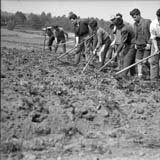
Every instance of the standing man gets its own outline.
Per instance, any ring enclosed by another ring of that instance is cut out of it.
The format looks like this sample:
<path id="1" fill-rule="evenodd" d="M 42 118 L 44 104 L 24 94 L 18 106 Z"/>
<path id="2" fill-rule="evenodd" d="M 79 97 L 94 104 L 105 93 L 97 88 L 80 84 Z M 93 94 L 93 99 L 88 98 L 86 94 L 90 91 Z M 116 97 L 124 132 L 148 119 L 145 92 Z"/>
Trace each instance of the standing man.
<path id="1" fill-rule="evenodd" d="M 55 37 L 52 30 L 52 27 L 46 27 L 45 30 L 45 34 L 47 34 L 49 38 L 47 45 L 48 45 L 48 48 L 51 52 L 52 50 L 52 46 L 53 42 L 55 39 Z"/>
<path id="2" fill-rule="evenodd" d="M 135 41 L 136 57 L 136 62 L 138 62 L 144 58 L 150 55 L 151 44 L 150 37 L 150 26 L 151 20 L 142 18 L 141 15 L 141 13 L 139 9 L 136 8 L 131 11 L 130 10 L 130 14 L 135 22 L 134 25 L 135 37 Z M 142 77 L 142 63 L 140 63 L 137 65 L 138 69 L 138 76 L 141 80 Z M 147 61 L 143 63 L 144 64 L 148 67 L 149 67 L 148 59 Z"/>
<path id="3" fill-rule="evenodd" d="M 55 40 L 56 44 L 54 50 L 55 50 L 55 54 L 57 50 L 60 43 L 62 43 L 63 51 L 64 54 L 66 51 L 66 46 L 65 42 L 66 44 L 66 39 L 68 39 L 68 33 L 65 32 L 62 27 L 60 27 L 56 25 L 56 26 L 53 27 L 54 29 Z"/>
<path id="4" fill-rule="evenodd" d="M 77 47 L 76 51 L 75 55 L 76 53 L 75 60 L 75 65 L 78 65 L 79 64 L 82 52 L 84 51 L 85 57 L 87 62 L 88 60 L 88 55 L 90 51 L 90 40 L 85 40 L 89 38 L 89 33 L 88 20 L 80 20 L 77 16 L 77 15 L 72 12 L 69 15 L 69 19 L 73 25 L 74 26 L 75 36 L 75 40 L 76 42 L 75 47 Z"/>
<path id="5" fill-rule="evenodd" d="M 95 41 L 97 42 L 93 44 L 96 45 L 92 47 L 94 47 L 93 54 L 96 54 L 99 50 L 99 54 L 100 68 L 104 65 L 104 64 L 106 56 L 106 54 L 108 50 L 111 43 L 110 35 L 102 28 L 98 26 L 98 24 L 96 20 L 92 20 L 89 24 L 89 25 L 96 37 Z"/>
<path id="6" fill-rule="evenodd" d="M 150 30 L 152 43 L 151 54 L 157 54 L 154 56 L 149 60 L 150 62 L 151 69 L 150 70 L 150 79 L 153 80 L 158 80 L 159 76 L 160 76 L 159 73 L 159 69 L 160 65 L 159 67 L 160 59 L 160 9 L 158 9 L 156 13 L 157 18 L 154 20 L 152 22 L 150 26 Z"/>

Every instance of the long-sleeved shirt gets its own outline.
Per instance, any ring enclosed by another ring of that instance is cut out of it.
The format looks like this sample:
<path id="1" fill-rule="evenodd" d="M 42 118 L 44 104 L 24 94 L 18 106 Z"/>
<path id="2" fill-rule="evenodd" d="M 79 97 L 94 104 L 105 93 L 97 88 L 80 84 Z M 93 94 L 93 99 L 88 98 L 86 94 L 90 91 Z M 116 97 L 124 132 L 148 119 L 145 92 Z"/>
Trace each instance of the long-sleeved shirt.
<path id="1" fill-rule="evenodd" d="M 103 28 L 99 27 L 96 32 L 96 36 L 95 41 L 97 41 L 96 47 L 94 48 L 98 49 L 103 45 L 109 36 L 109 35 Z"/>
<path id="2" fill-rule="evenodd" d="M 150 25 L 150 27 L 151 39 L 153 39 L 160 38 L 160 25 L 157 19 L 156 19 L 152 21 Z"/>

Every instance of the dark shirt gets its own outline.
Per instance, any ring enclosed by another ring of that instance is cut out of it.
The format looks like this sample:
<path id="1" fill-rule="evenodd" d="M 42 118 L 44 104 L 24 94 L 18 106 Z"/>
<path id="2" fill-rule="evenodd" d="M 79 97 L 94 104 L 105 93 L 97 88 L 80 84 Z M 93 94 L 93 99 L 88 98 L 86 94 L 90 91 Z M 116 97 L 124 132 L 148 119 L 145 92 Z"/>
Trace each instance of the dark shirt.
<path id="1" fill-rule="evenodd" d="M 55 38 L 56 36 L 58 41 L 61 40 L 65 40 L 65 34 L 63 29 L 61 28 L 60 28 L 54 32 L 55 36 Z"/>
<path id="2" fill-rule="evenodd" d="M 89 32 L 88 21 L 86 20 L 80 20 L 74 27 L 75 32 L 75 36 L 78 37 L 82 37 L 88 34 L 89 34 Z"/>
<path id="3" fill-rule="evenodd" d="M 129 45 L 133 44 L 134 42 L 135 35 L 133 27 L 129 24 L 124 24 L 124 25 L 121 30 L 121 43 Z"/>
<path id="4" fill-rule="evenodd" d="M 48 29 L 47 28 L 46 32 L 49 37 L 53 36 L 53 34 L 52 30 Z"/>
<path id="5" fill-rule="evenodd" d="M 120 30 L 121 32 L 121 42 L 117 49 L 117 53 L 118 52 L 122 49 L 123 46 L 134 44 L 134 41 L 135 35 L 133 27 L 129 24 L 124 24 Z"/>

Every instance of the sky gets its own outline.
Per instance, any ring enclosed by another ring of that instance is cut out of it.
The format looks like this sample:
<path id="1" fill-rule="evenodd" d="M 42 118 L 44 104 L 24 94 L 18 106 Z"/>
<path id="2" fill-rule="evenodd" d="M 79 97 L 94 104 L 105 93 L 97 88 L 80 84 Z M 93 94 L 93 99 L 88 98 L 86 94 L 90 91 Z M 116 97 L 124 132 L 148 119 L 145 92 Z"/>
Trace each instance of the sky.
<path id="1" fill-rule="evenodd" d="M 99 18 L 100 19 L 109 20 L 112 15 L 114 15 L 119 12 L 123 15 L 124 20 L 133 23 L 133 20 L 129 14 L 129 13 L 132 9 L 136 8 L 140 9 L 142 17 L 147 18 L 154 20 L 156 17 L 156 12 L 160 6 L 160 1 L 158 0 L 127 0 L 1 0 L 1 10 L 4 11 L 15 13 L 16 11 L 20 11 L 24 13 L 30 13 L 41 14 L 44 10 L 45 14 L 50 12 L 53 16 L 61 16 L 65 15 L 68 16 L 68 13 L 71 11 L 75 13 L 82 18 L 95 17 Z"/>

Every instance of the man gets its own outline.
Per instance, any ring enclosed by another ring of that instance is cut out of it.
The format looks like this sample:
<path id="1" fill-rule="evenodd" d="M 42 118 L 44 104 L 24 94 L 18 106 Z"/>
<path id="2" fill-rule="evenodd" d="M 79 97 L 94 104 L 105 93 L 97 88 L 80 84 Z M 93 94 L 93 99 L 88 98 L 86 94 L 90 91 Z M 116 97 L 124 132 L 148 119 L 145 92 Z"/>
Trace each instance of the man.
<path id="1" fill-rule="evenodd" d="M 80 20 L 77 16 L 77 15 L 72 12 L 69 15 L 69 19 L 73 25 L 74 26 L 75 36 L 75 40 L 76 42 L 75 47 L 77 47 L 76 51 L 75 55 L 76 53 L 75 60 L 75 65 L 78 65 L 79 64 L 82 52 L 84 51 L 85 57 L 87 62 L 88 60 L 88 55 L 90 51 L 90 40 L 86 40 L 88 39 L 90 34 L 88 25 L 88 21 L 86 20 Z"/>
<path id="2" fill-rule="evenodd" d="M 98 24 L 96 20 L 92 20 L 89 24 L 90 27 L 95 35 L 96 39 L 95 38 L 96 43 L 94 43 L 93 47 L 94 49 L 93 54 L 96 54 L 99 50 L 99 54 L 98 57 L 99 55 L 100 67 L 102 67 L 103 66 L 105 61 L 106 55 L 107 52 L 111 43 L 110 35 L 102 28 L 98 26 Z"/>
<path id="3" fill-rule="evenodd" d="M 47 34 L 49 38 L 47 45 L 48 45 L 48 48 L 51 52 L 52 50 L 52 46 L 53 42 L 55 39 L 55 37 L 52 30 L 52 27 L 46 27 L 45 30 L 45 34 Z"/>
<path id="4" fill-rule="evenodd" d="M 158 80 L 159 76 L 160 76 L 159 73 L 159 69 L 160 65 L 159 67 L 160 59 L 160 9 L 158 9 L 156 13 L 157 18 L 154 20 L 152 22 L 150 26 L 150 31 L 151 35 L 152 45 L 151 54 L 157 54 L 154 56 L 149 60 L 150 62 L 151 69 L 150 70 L 150 78 L 152 81 L 157 80 Z"/>
<path id="5" fill-rule="evenodd" d="M 65 42 L 66 44 L 66 39 L 68 39 L 68 33 L 65 32 L 62 27 L 60 27 L 56 25 L 55 27 L 54 25 L 54 30 L 55 40 L 56 44 L 54 50 L 56 54 L 58 47 L 60 43 L 62 43 L 63 51 L 64 54 L 66 51 L 66 46 Z"/>
<path id="6" fill-rule="evenodd" d="M 135 22 L 134 25 L 135 37 L 135 41 L 136 57 L 136 62 L 138 62 L 144 58 L 150 55 L 151 44 L 150 37 L 150 26 L 151 20 L 142 18 L 141 15 L 141 13 L 139 9 L 136 8 L 131 11 L 130 10 L 130 15 L 131 15 Z M 141 80 L 142 77 L 142 63 L 140 63 L 137 65 L 138 71 L 138 76 Z M 147 61 L 143 63 L 145 66 L 149 67 L 148 59 Z"/>
<path id="7" fill-rule="evenodd" d="M 129 24 L 124 22 L 122 18 L 122 17 L 117 16 L 114 21 L 114 23 L 118 31 L 120 31 L 121 37 L 119 46 L 117 48 L 115 55 L 119 54 L 118 55 L 119 65 L 119 69 L 122 69 L 127 67 L 135 62 L 135 55 L 136 51 L 134 45 L 135 47 L 134 41 L 135 35 L 133 27 Z M 133 77 L 135 73 L 135 69 L 133 66 L 130 70 L 131 77 L 132 75 Z M 129 70 L 127 70 L 123 72 L 123 77 L 126 78 Z"/>
<path id="8" fill-rule="evenodd" d="M 116 19 L 118 18 L 122 18 L 122 16 L 119 12 L 118 14 L 115 15 L 117 16 L 111 16 L 110 22 L 111 20 L 110 28 L 112 32 L 113 36 L 113 40 L 110 46 L 109 50 L 107 54 L 107 58 L 109 59 L 115 56 L 115 53 L 117 49 L 121 42 L 121 34 L 120 30 L 118 30 L 115 24 Z M 115 57 L 114 61 L 119 63 L 118 58 L 119 57 Z"/>

